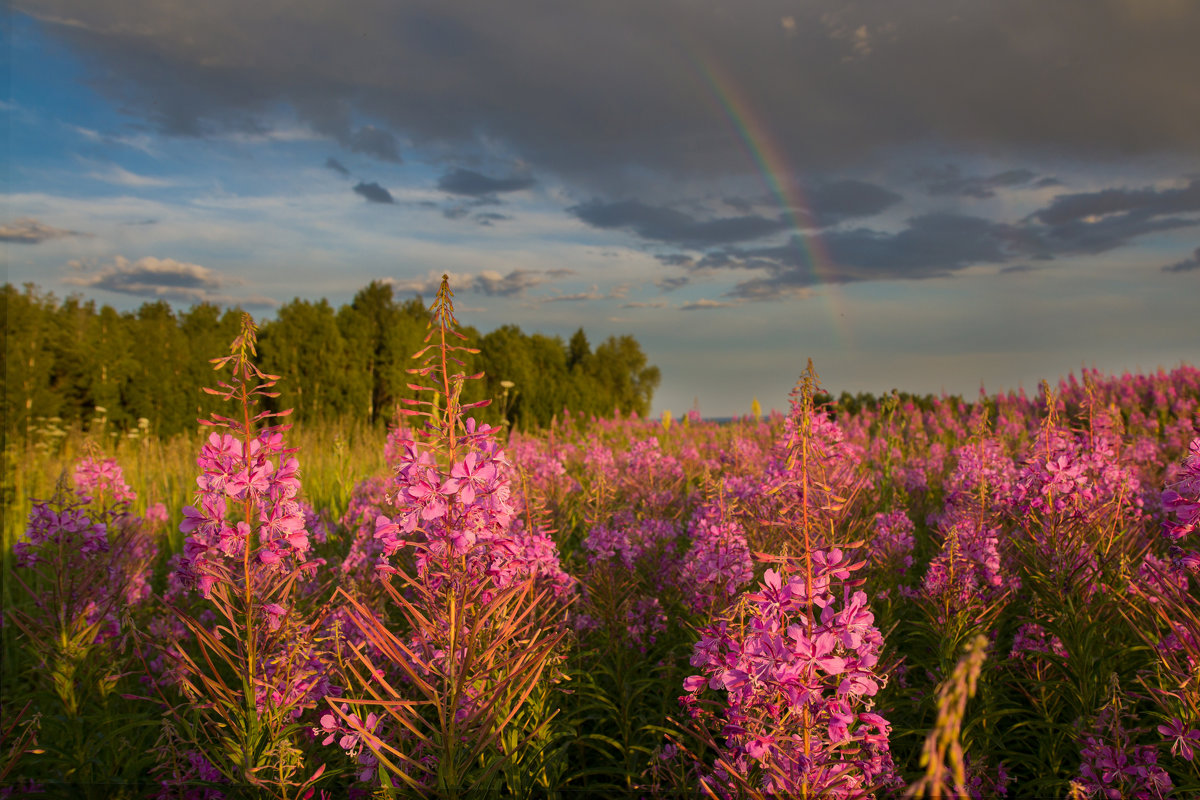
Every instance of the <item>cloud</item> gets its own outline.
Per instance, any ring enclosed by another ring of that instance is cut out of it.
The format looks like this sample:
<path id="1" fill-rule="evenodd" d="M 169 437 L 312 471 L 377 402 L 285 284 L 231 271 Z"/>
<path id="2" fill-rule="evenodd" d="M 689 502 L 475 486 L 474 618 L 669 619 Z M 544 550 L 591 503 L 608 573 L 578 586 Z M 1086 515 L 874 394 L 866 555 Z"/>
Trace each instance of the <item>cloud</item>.
<path id="1" fill-rule="evenodd" d="M 705 310 L 732 307 L 740 304 L 736 302 L 726 301 L 719 301 L 703 298 L 696 301 L 687 303 L 679 307 L 682 311 Z"/>
<path id="2" fill-rule="evenodd" d="M 1133 189 L 1119 188 L 1087 193 L 1066 194 L 1057 196 L 1049 206 L 1034 213 L 1033 218 L 1047 226 L 1060 226 L 1081 221 L 1091 223 L 1109 215 L 1124 214 L 1133 219 L 1145 219 L 1156 216 L 1200 211 L 1200 179 L 1192 179 L 1187 186 L 1175 189 L 1157 189 L 1153 188 Z"/>
<path id="3" fill-rule="evenodd" d="M 1112 250 L 1146 234 L 1200 225 L 1200 216 L 1178 216 L 1200 214 L 1200 179 L 1193 179 L 1184 187 L 1171 189 L 1143 188 L 1139 189 L 1117 188 L 1092 192 L 1058 195 L 1048 206 L 1033 213 L 1024 221 L 1026 229 L 1039 238 L 1042 251 L 1051 254 L 1094 254 Z"/>
<path id="4" fill-rule="evenodd" d="M 483 271 L 476 277 L 472 287 L 476 291 L 481 292 L 490 296 L 509 296 L 522 294 L 526 290 L 544 283 L 549 278 L 543 273 L 536 271 L 515 269 L 502 277 L 500 273 L 493 271 Z"/>
<path id="5" fill-rule="evenodd" d="M 17 219 L 13 223 L 0 225 L 0 242 L 5 242 L 21 244 L 37 244 L 49 240 L 66 237 L 91 236 L 87 234 L 54 227 L 43 223 L 35 219 L 26 217 Z"/>
<path id="6" fill-rule="evenodd" d="M 301 123 L 356 152 L 398 161 L 400 140 L 446 153 L 499 152 L 564 177 L 584 196 L 649 198 L 665 177 L 705 180 L 750 174 L 745 148 L 700 70 L 720 75 L 778 146 L 778 158 L 803 174 L 856 163 L 885 150 L 932 143 L 967 152 L 1068 152 L 1115 160 L 1159 152 L 1194 155 L 1200 151 L 1200 95 L 1178 91 L 1180 76 L 1200 74 L 1200 18 L 1188 2 L 1094 3 L 1066 0 L 1049 15 L 1039 3 L 976 3 L 936 0 L 918 4 L 813 2 L 781 9 L 778 3 L 755 3 L 739 10 L 735 25 L 726 6 L 671 0 L 651 4 L 582 0 L 545 15 L 538 0 L 488 4 L 459 0 L 382 4 L 368 0 L 344 0 L 334 12 L 324 4 L 290 4 L 282 14 L 266 14 L 253 4 L 172 0 L 14 0 L 13 8 L 33 17 L 93 66 L 93 83 L 131 113 L 169 134 L 195 136 L 275 127 L 280 108 L 289 106 Z"/>
<path id="7" fill-rule="evenodd" d="M 451 286 L 457 291 L 468 291 L 496 297 L 522 296 L 527 290 L 564 276 L 575 274 L 570 270 L 556 269 L 543 271 L 535 270 L 515 269 L 506 274 L 491 270 L 482 271 L 476 275 L 450 273 Z M 400 292 L 427 295 L 435 294 L 441 284 L 442 271 L 431 271 L 425 277 L 403 280 L 389 278 L 384 280 Z"/>
<path id="8" fill-rule="evenodd" d="M 390 192 L 375 182 L 368 183 L 361 182 L 353 187 L 353 191 L 363 197 L 368 201 L 373 203 L 390 204 L 394 203 L 394 199 Z"/>
<path id="9" fill-rule="evenodd" d="M 604 299 L 605 295 L 600 293 L 597 285 L 593 285 L 588 291 L 562 295 L 556 295 L 542 298 L 538 298 L 539 302 L 545 303 L 566 302 L 580 302 Z"/>
<path id="10" fill-rule="evenodd" d="M 875 215 L 893 206 L 902 200 L 901 195 L 879 186 L 861 181 L 847 179 L 817 185 L 808 195 L 809 208 L 801 211 L 801 219 L 813 227 L 823 227 L 835 224 L 847 219 Z"/>
<path id="11" fill-rule="evenodd" d="M 99 171 L 94 171 L 87 173 L 87 177 L 107 183 L 133 188 L 151 188 L 173 186 L 174 182 L 170 180 L 141 175 L 129 171 L 117 165 L 111 165 L 107 170 Z"/>
<path id="12" fill-rule="evenodd" d="M 572 207 L 567 210 L 584 222 L 596 228 L 626 230 L 648 240 L 670 243 L 682 247 L 703 247 L 755 239 L 775 234 L 789 227 L 788 220 L 754 215 L 718 218 L 702 221 L 677 210 L 661 206 L 653 206 L 637 201 L 622 201 L 610 203 L 595 200 L 590 202 Z"/>
<path id="13" fill-rule="evenodd" d="M 324 165 L 325 167 L 334 171 L 344 176 L 348 177 L 350 174 L 349 170 L 335 158 L 329 156 Z"/>
<path id="14" fill-rule="evenodd" d="M 341 142 L 354 152 L 374 156 L 379 159 L 396 163 L 402 163 L 399 153 L 395 136 L 391 132 L 369 125 L 338 137 Z"/>
<path id="15" fill-rule="evenodd" d="M 1015 274 L 1024 274 L 1039 271 L 1037 268 L 1027 264 L 1014 264 L 1016 265 L 1006 266 L 1000 269 L 998 274 L 1002 275 Z"/>
<path id="16" fill-rule="evenodd" d="M 1200 270 L 1200 247 L 1197 247 L 1192 256 L 1174 264 L 1165 266 L 1162 268 L 1164 272 L 1179 273 Z"/>
<path id="17" fill-rule="evenodd" d="M 622 305 L 621 308 L 640 309 L 659 309 L 669 307 L 669 303 L 665 301 L 631 301 Z"/>
<path id="18" fill-rule="evenodd" d="M 1200 218 L 1189 214 L 1200 210 L 1200 180 L 1193 180 L 1187 187 L 1172 189 L 1122 189 L 1063 195 L 1023 219 L 1007 222 L 954 213 L 930 213 L 912 217 L 899 231 L 880 231 L 865 227 L 826 230 L 820 234 L 823 255 L 816 261 L 808 239 L 795 234 L 787 243 L 756 246 L 735 245 L 701 248 L 699 253 L 669 253 L 656 256 L 663 265 L 685 269 L 690 276 L 728 270 L 760 273 L 735 284 L 728 297 L 760 300 L 794 296 L 797 290 L 818 284 L 889 280 L 915 280 L 952 275 L 974 265 L 997 265 L 1007 274 L 1033 270 L 1028 261 L 1050 261 L 1063 256 L 1103 253 L 1128 245 L 1144 235 L 1200 225 Z M 660 279 L 659 287 L 668 290 L 686 284 L 688 276 Z M 1189 269 L 1185 260 L 1172 271 Z"/>
<path id="19" fill-rule="evenodd" d="M 667 243 L 680 247 L 706 247 L 764 238 L 780 233 L 797 223 L 807 228 L 819 228 L 834 225 L 851 218 L 875 215 L 900 202 L 901 196 L 883 187 L 857 180 L 846 179 L 817 184 L 807 195 L 808 206 L 794 209 L 794 218 L 750 213 L 755 204 L 738 198 L 725 198 L 723 203 L 743 212 L 737 216 L 716 217 L 700 220 L 689 214 L 670 207 L 629 200 L 610 202 L 596 200 L 570 207 L 568 211 L 584 222 L 596 228 L 626 230 L 646 240 Z"/>
<path id="20" fill-rule="evenodd" d="M 997 189 L 1029 184 L 1037 175 L 1028 169 L 1014 169 L 988 176 L 963 176 L 957 166 L 946 165 L 942 167 L 924 168 L 917 171 L 916 177 L 925 184 L 925 191 L 931 195 L 956 195 L 982 199 L 994 197 Z M 1041 188 L 1058 184 L 1054 178 L 1043 178 L 1034 185 Z"/>
<path id="21" fill-rule="evenodd" d="M 877 231 L 865 228 L 829 232 L 821 237 L 828 258 L 815 263 L 806 241 L 797 236 L 784 245 L 756 248 L 731 248 L 710 252 L 693 263 L 691 270 L 713 270 L 728 269 L 764 272 L 764 276 L 740 282 L 729 292 L 730 297 L 748 299 L 776 299 L 802 288 L 822 283 L 843 283 L 873 280 L 915 279 L 947 276 L 973 265 L 1003 263 L 1025 250 L 1024 240 L 1017 228 L 977 217 L 942 213 L 922 215 L 909 220 L 907 227 L 895 233 Z"/>
<path id="22" fill-rule="evenodd" d="M 511 220 L 510 216 L 498 213 L 489 212 L 476 214 L 473 218 L 478 224 L 485 226 L 490 226 L 497 222 Z"/>
<path id="23" fill-rule="evenodd" d="M 525 190 L 536 184 L 533 178 L 525 176 L 516 176 L 500 179 L 492 178 L 470 170 L 459 168 L 443 175 L 439 180 L 437 186 L 442 191 L 454 194 L 475 197 Z"/>
<path id="24" fill-rule="evenodd" d="M 146 256 L 133 262 L 122 256 L 116 256 L 111 263 L 104 265 L 93 271 L 80 262 L 72 261 L 68 265 L 74 272 L 62 280 L 68 285 L 142 297 L 189 303 L 211 303 L 252 307 L 268 307 L 278 305 L 274 299 L 260 296 L 235 297 L 219 290 L 238 282 L 202 265 Z"/>

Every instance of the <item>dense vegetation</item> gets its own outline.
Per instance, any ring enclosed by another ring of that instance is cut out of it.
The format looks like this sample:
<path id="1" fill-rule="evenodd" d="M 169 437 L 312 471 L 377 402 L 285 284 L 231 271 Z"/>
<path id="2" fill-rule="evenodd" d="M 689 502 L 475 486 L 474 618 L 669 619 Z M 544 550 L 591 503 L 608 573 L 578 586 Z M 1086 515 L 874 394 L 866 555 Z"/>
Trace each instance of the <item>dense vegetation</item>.
<path id="1" fill-rule="evenodd" d="M 5 434 L 24 436 L 37 419 L 59 418 L 61 427 L 88 426 L 99 416 L 117 430 L 136 430 L 139 424 L 164 437 L 196 428 L 194 423 L 219 407 L 197 389 L 209 382 L 211 355 L 224 349 L 236 334 L 241 311 L 202 304 L 176 313 L 166 301 L 144 303 L 136 312 L 125 313 L 71 296 L 62 301 L 29 285 L 21 292 L 6 283 L 1 301 L 6 323 L 1 343 L 5 374 Z M 415 397 L 406 369 L 426 330 L 427 314 L 420 298 L 399 301 L 387 283 L 375 282 L 357 292 L 352 302 L 335 310 L 328 302 L 294 299 L 261 328 L 258 366 L 283 378 L 272 408 L 293 408 L 296 421 L 361 419 L 381 426 L 392 418 L 401 399 Z M 608 417 L 616 410 L 646 415 L 660 376 L 631 336 L 610 337 L 593 350 L 582 328 L 568 342 L 506 325 L 481 337 L 471 328 L 464 329 L 480 353 L 464 354 L 465 370 L 485 373 L 486 380 L 467 385 L 467 400 L 496 399 L 480 416 L 495 424 L 502 416 L 516 428 L 546 427 L 564 408 Z"/>
<path id="2" fill-rule="evenodd" d="M 852 398 L 830 405 L 810 364 L 798 383 L 788 413 L 716 423 L 569 414 L 538 434 L 478 424 L 467 377 L 441 357 L 462 355 L 445 290 L 434 302 L 430 347 L 412 362 L 420 390 L 389 429 L 294 427 L 261 405 L 278 386 L 254 364 L 254 325 L 241 319 L 213 387 L 224 400 L 205 437 L 120 436 L 103 452 L 80 431 L 6 447 L 8 509 L 27 526 L 5 520 L 0 787 L 24 796 L 153 797 L 614 797 L 818 798 L 953 797 L 1186 798 L 1200 796 L 1200 613 L 1200 370 L 1184 366 L 1150 375 L 1072 377 L 1031 397 Z"/>

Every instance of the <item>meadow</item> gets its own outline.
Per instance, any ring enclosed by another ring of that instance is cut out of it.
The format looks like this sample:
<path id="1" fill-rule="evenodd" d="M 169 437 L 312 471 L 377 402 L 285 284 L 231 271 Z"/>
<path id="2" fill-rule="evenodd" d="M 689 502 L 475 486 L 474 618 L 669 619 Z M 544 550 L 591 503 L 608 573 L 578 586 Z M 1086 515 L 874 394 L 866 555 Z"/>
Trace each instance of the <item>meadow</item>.
<path id="1" fill-rule="evenodd" d="M 246 318 L 228 352 L 218 354 L 210 392 L 224 408 L 196 432 L 169 438 L 94 423 L 87 431 L 47 421 L 5 449 L 0 795 L 42 797 L 613 797 L 1194 797 L 1200 795 L 1200 623 L 1193 538 L 1200 520 L 1200 370 L 1185 365 L 1147 375 L 1104 376 L 1091 370 L 1037 390 L 974 398 L 888 396 L 850 408 L 829 401 L 811 364 L 800 376 L 786 412 L 724 422 L 563 413 L 538 433 L 480 424 L 459 360 L 468 356 L 446 290 L 433 301 L 428 341 L 411 363 L 414 392 L 390 426 L 300 424 L 263 402 L 279 387 L 256 364 L 254 325 Z"/>

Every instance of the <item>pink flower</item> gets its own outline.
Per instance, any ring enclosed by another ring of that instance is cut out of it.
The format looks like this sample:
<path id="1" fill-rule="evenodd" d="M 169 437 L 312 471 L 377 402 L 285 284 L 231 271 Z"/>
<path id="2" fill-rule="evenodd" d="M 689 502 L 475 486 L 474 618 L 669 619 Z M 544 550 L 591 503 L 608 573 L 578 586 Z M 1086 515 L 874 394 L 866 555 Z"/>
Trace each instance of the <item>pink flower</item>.
<path id="1" fill-rule="evenodd" d="M 1166 724 L 1157 726 L 1158 732 L 1172 742 L 1170 752 L 1174 755 L 1180 756 L 1191 762 L 1194 758 L 1195 752 L 1193 743 L 1200 742 L 1200 730 L 1191 729 L 1185 730 L 1183 723 L 1180 719 L 1176 718 Z"/>

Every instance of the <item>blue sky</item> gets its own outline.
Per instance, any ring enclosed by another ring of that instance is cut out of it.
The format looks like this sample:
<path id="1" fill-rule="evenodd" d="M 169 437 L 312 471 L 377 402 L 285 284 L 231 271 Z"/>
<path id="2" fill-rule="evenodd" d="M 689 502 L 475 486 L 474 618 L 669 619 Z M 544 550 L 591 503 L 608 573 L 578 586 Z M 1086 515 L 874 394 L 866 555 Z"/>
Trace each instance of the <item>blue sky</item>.
<path id="1" fill-rule="evenodd" d="M 810 355 L 830 390 L 994 392 L 1092 366 L 1111 372 L 1195 363 L 1200 344 L 1195 308 L 1200 294 L 1200 54 L 1200 9 L 1182 0 L 1063 0 L 1049 16 L 1043 3 L 727 2 L 593 0 L 549 7 L 535 2 L 184 3 L 180 0 L 15 0 L 7 21 L 7 169 L 0 229 L 9 280 L 132 309 L 149 299 L 240 304 L 263 316 L 296 296 L 344 303 L 372 279 L 389 280 L 401 295 L 428 291 L 443 272 L 451 274 L 463 320 L 485 331 L 504 323 L 565 337 L 582 325 L 594 343 L 611 334 L 633 334 L 664 374 L 654 410 L 699 407 L 710 416 L 746 413 L 753 397 L 778 408 Z"/>

